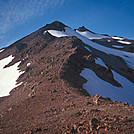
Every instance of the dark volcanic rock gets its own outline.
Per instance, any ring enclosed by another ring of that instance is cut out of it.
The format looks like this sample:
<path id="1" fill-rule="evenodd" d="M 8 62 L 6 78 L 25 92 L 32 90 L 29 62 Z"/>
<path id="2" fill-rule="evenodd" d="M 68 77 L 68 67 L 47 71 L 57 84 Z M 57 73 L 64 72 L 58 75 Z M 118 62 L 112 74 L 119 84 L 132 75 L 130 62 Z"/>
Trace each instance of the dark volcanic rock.
<path id="1" fill-rule="evenodd" d="M 58 21 L 56 21 L 50 24 L 47 24 L 43 29 L 44 31 L 49 30 L 53 30 L 64 31 L 64 27 L 68 27 L 62 23 Z"/>
<path id="2" fill-rule="evenodd" d="M 79 29 L 74 29 L 80 31 L 81 32 L 88 31 L 94 34 L 97 34 L 89 30 L 83 26 L 81 27 L 77 28 Z"/>
<path id="3" fill-rule="evenodd" d="M 92 118 L 94 119 L 90 120 L 89 125 L 90 123 L 90 129 L 91 131 L 97 128 L 99 122 L 96 118 Z"/>
<path id="4" fill-rule="evenodd" d="M 27 46 L 28 45 L 23 43 L 19 43 L 15 45 L 17 46 L 16 47 L 18 51 L 19 52 L 26 48 Z"/>

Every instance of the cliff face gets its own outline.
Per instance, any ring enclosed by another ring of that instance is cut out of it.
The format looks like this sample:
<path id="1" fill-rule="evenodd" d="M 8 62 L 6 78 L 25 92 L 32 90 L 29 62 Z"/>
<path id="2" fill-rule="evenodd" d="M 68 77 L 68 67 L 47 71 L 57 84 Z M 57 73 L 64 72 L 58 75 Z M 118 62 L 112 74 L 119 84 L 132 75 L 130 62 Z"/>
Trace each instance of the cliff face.
<path id="1" fill-rule="evenodd" d="M 128 66 L 122 58 L 114 55 L 109 55 L 91 46 L 86 44 L 76 36 L 66 36 L 58 38 L 51 34 L 50 30 L 54 30 L 66 32 L 66 26 L 59 22 L 55 22 L 42 28 L 28 36 L 16 42 L 0 53 L 0 61 L 11 55 L 15 58 L 8 64 L 6 64 L 5 69 L 11 67 L 16 63 L 20 62 L 18 68 L 22 73 L 17 80 L 18 86 L 11 90 L 10 95 L 5 97 L 0 97 L 0 133 L 5 134 L 13 133 L 18 134 L 18 133 L 22 134 L 45 133 L 112 133 L 133 133 L 134 119 L 134 107 L 125 103 L 117 101 L 113 101 L 107 97 L 102 97 L 98 95 L 90 96 L 90 91 L 94 90 L 93 88 L 89 91 L 83 86 L 87 81 L 91 81 L 93 86 L 97 85 L 99 83 L 97 80 L 93 83 L 92 79 L 89 80 L 82 76 L 82 72 L 86 69 L 91 70 L 95 73 L 98 78 L 114 87 L 123 89 L 123 85 L 115 78 L 112 70 L 114 70 L 124 77 L 129 81 L 134 82 L 133 78 L 133 69 Z M 106 66 L 105 66 L 95 61 L 99 58 L 102 59 Z M 100 41 L 103 39 L 94 39 L 94 42 Z M 121 69 L 118 68 L 119 65 Z M 87 74 L 88 76 L 92 74 Z M 44 31 L 46 31 L 44 35 Z"/>

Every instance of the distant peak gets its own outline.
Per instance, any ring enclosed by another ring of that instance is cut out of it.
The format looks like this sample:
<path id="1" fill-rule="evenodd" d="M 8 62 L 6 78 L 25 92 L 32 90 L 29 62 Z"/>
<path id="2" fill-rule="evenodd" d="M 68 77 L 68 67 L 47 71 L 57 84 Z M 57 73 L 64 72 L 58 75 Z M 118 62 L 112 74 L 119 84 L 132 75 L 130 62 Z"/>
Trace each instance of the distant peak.
<path id="1" fill-rule="evenodd" d="M 78 30 L 82 32 L 87 31 L 89 30 L 84 27 L 86 26 L 81 26 L 83 27 L 79 27 Z"/>
<path id="2" fill-rule="evenodd" d="M 59 21 L 55 21 L 50 24 L 59 25 L 65 25 L 61 22 Z"/>
<path id="3" fill-rule="evenodd" d="M 64 31 L 65 29 L 63 28 L 67 27 L 67 26 L 63 24 L 64 23 L 57 21 L 55 21 L 50 24 L 46 24 L 46 27 L 45 25 L 44 30 L 53 30 Z"/>
<path id="4" fill-rule="evenodd" d="M 81 26 L 83 27 L 79 27 L 78 29 L 74 29 L 79 31 L 82 32 L 88 31 L 94 34 L 97 34 L 91 31 L 86 28 L 84 27 L 86 26 Z"/>

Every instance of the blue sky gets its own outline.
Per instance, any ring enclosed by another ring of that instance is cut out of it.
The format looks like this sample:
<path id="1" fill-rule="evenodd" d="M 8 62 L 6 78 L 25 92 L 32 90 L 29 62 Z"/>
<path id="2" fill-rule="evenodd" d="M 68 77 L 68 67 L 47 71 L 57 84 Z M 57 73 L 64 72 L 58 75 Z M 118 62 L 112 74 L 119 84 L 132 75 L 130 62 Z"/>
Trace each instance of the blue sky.
<path id="1" fill-rule="evenodd" d="M 134 39 L 134 0 L 0 0 L 0 48 L 7 46 L 19 39 L 31 33 L 45 25 L 45 24 L 50 23 L 56 20 L 60 21 L 69 26 L 73 28 L 77 28 L 84 25 L 86 27 L 90 30 L 91 30 L 98 33 L 104 33 L 108 34 L 112 36 L 116 35 L 118 36 L 122 36 L 127 38 Z"/>

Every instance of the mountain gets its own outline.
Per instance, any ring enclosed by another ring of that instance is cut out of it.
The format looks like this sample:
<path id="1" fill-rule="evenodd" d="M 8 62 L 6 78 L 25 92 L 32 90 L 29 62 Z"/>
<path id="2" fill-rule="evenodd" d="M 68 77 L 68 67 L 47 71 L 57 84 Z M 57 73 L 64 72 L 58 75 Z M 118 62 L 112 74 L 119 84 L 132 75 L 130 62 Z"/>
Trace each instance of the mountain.
<path id="1" fill-rule="evenodd" d="M 61 133 L 133 133 L 134 119 L 134 106 L 133 108 L 134 100 L 134 40 L 130 40 L 125 38 L 116 36 L 112 37 L 108 35 L 95 33 L 84 27 L 84 26 L 74 30 L 60 22 L 56 21 L 54 23 L 48 24 L 40 29 L 5 48 L 0 51 L 0 129 L 0 133 L 5 134 L 28 134 Z"/>

